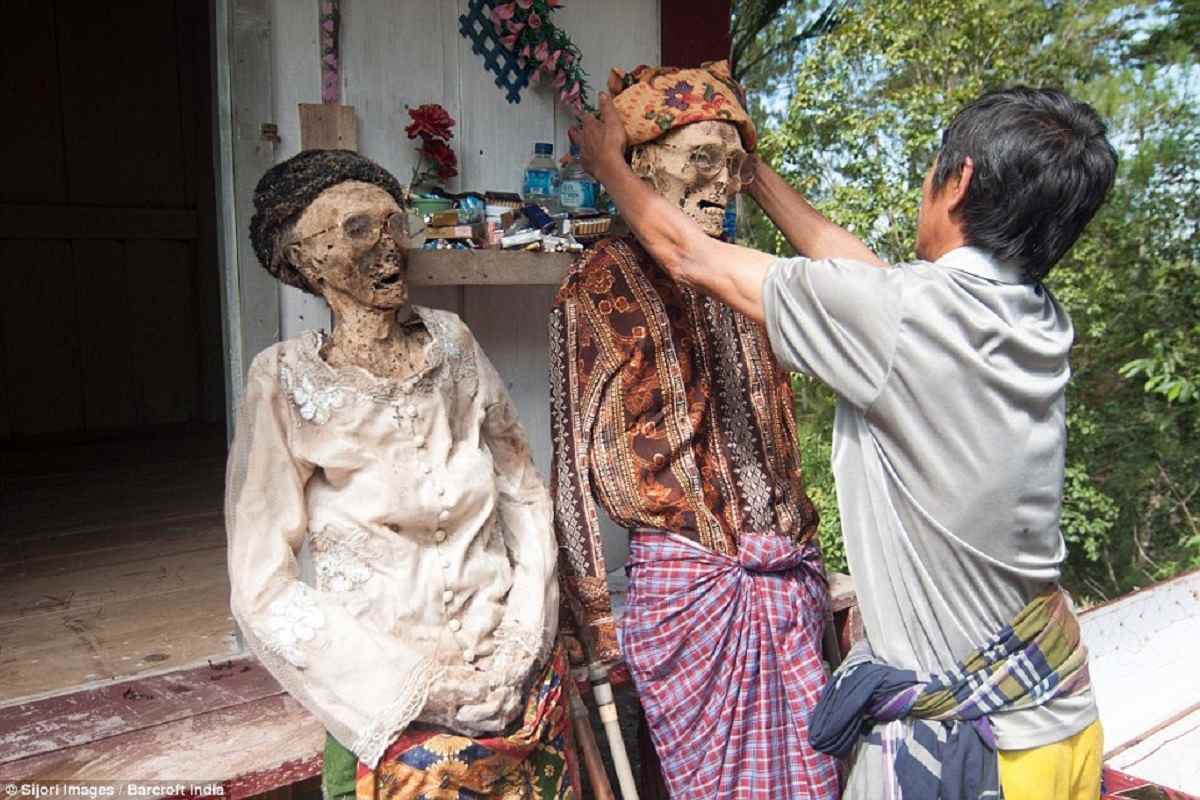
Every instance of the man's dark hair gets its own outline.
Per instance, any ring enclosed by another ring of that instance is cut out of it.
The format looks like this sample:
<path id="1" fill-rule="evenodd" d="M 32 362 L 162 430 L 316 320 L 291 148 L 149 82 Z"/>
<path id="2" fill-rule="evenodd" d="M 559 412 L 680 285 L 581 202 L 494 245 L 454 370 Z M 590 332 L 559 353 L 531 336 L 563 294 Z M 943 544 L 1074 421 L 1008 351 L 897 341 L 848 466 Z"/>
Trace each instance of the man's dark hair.
<path id="1" fill-rule="evenodd" d="M 1102 203 L 1114 180 L 1118 156 L 1106 137 L 1107 127 L 1092 107 L 1056 90 L 1015 87 L 986 94 L 961 109 L 944 132 L 932 177 L 932 190 L 938 193 L 952 177 L 958 176 L 968 156 L 973 160 L 973 172 L 961 209 L 966 242 L 1002 260 L 1021 264 L 1028 281 L 1040 281 L 1072 245 Z"/>

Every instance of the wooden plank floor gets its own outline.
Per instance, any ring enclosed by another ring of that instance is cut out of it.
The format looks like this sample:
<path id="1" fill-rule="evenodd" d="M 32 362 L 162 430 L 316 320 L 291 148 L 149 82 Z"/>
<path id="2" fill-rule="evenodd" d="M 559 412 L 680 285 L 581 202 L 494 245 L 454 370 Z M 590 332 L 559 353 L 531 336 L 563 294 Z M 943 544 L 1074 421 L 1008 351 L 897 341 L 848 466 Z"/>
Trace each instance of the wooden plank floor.
<path id="1" fill-rule="evenodd" d="M 222 505 L 225 437 L 220 428 L 195 432 L 83 445 L 55 445 L 4 451 L 0 471 L 0 566 L 6 578 L 0 586 L 0 706 L 141 674 L 167 670 L 235 654 L 234 624 L 229 612 Z"/>

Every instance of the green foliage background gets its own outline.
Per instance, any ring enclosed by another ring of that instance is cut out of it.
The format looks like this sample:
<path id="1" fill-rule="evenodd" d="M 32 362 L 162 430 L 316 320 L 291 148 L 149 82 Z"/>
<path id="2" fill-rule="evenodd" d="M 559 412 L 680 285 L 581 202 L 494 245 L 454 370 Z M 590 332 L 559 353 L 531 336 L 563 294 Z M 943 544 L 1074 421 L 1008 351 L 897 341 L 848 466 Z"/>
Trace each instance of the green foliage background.
<path id="1" fill-rule="evenodd" d="M 1109 0 L 872 0 L 832 2 L 786 2 L 741 52 L 765 157 L 831 219 L 857 233 L 890 262 L 911 259 L 921 181 L 936 153 L 942 130 L 957 109 L 986 90 L 1017 84 L 1059 87 L 1093 104 L 1110 124 L 1110 137 L 1121 154 L 1120 177 L 1106 205 L 1046 283 L 1071 313 L 1076 329 L 1068 403 L 1068 459 L 1062 527 L 1070 548 L 1066 581 L 1085 600 L 1098 601 L 1200 565 L 1200 199 L 1200 69 L 1197 65 L 1200 0 L 1116 2 Z M 798 375 L 794 380 L 809 491 L 824 516 L 820 533 L 830 568 L 846 569 L 829 460 L 834 399 L 828 390 Z M 760 248 L 787 255 L 788 247 L 771 224 L 755 209 L 748 237 Z M 743 22 L 766 0 L 743 0 L 735 5 L 734 30 Z M 832 15 L 837 23 L 812 35 L 812 22 Z"/>

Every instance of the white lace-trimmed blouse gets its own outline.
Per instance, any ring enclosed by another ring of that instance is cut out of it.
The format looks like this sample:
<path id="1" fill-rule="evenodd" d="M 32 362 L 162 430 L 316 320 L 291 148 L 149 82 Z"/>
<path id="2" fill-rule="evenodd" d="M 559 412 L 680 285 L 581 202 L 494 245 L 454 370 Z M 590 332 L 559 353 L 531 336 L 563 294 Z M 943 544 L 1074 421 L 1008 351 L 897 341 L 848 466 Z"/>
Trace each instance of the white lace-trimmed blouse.
<path id="1" fill-rule="evenodd" d="M 498 647 L 525 650 L 538 670 L 550 653 L 557 622 L 556 552 L 549 496 L 532 462 L 527 442 L 503 382 L 465 325 L 450 312 L 413 307 L 431 336 L 424 369 L 403 381 L 379 378 L 358 367 L 333 368 L 318 355 L 325 335 L 311 331 L 262 351 L 251 364 L 227 469 L 226 514 L 232 610 L 250 648 L 279 682 L 365 763 L 374 768 L 389 743 L 414 719 L 421 719 L 430 687 L 446 666 L 473 666 L 485 683 Z M 318 585 L 301 582 L 296 556 L 308 536 Z M 510 719 L 480 721 L 482 729 L 499 730 Z"/>

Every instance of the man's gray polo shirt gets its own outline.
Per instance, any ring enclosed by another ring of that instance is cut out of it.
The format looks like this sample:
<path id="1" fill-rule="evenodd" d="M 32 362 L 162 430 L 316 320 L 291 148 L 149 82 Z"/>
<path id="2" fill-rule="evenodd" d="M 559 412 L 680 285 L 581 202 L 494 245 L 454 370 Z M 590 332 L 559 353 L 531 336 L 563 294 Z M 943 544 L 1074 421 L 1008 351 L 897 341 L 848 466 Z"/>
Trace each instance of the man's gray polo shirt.
<path id="1" fill-rule="evenodd" d="M 1019 271 L 974 248 L 960 247 L 937 260 L 881 268 L 850 260 L 781 259 L 773 264 L 763 286 L 766 328 L 780 364 L 820 379 L 838 394 L 833 444 L 833 465 L 846 550 L 869 640 L 878 657 L 895 666 L 933 672 L 945 670 L 1004 626 L 1046 583 L 1058 580 L 1066 549 L 1059 527 L 1066 442 L 1064 390 L 1070 373 L 1068 355 L 1074 334 L 1070 319 L 1048 291 L 1023 282 Z M 1091 691 L 1032 710 L 994 714 L 993 723 L 1001 749 L 1024 749 L 1068 738 L 1097 718 Z"/>

